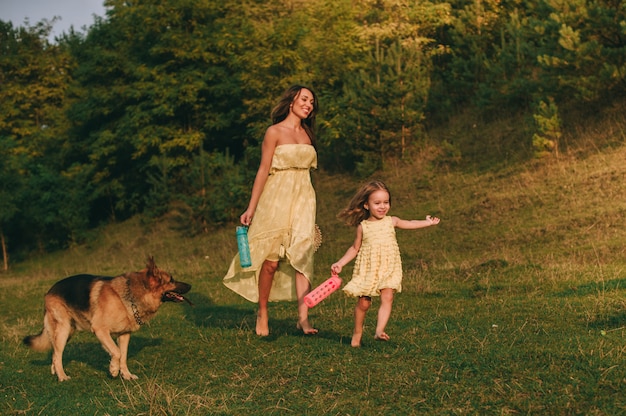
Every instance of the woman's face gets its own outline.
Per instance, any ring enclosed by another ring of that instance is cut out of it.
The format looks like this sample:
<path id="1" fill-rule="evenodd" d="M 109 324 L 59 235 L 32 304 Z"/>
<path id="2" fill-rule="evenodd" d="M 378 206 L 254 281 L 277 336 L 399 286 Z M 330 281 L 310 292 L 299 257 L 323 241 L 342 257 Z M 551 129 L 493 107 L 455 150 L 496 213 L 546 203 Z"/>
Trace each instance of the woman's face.
<path id="1" fill-rule="evenodd" d="M 296 96 L 293 101 L 290 107 L 291 111 L 297 116 L 301 119 L 307 119 L 314 109 L 314 96 L 312 92 L 306 88 L 302 88 Z"/>
<path id="2" fill-rule="evenodd" d="M 363 206 L 370 212 L 370 218 L 375 218 L 373 219 L 380 220 L 386 216 L 390 209 L 390 197 L 388 192 L 384 190 L 377 190 L 370 194 L 367 203 Z"/>

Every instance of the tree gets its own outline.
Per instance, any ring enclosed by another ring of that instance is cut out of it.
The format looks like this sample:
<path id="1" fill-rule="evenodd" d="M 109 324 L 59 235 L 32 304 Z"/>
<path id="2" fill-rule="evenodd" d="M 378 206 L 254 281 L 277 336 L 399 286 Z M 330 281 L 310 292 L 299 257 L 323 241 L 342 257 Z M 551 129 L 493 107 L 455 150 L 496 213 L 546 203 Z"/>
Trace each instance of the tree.
<path id="1" fill-rule="evenodd" d="M 409 154 L 409 150 L 421 135 L 421 125 L 430 87 L 431 57 L 440 50 L 432 37 L 438 27 L 448 22 L 448 9 L 445 4 L 437 5 L 427 2 L 407 2 L 399 0 L 364 0 L 361 5 L 362 14 L 357 13 L 353 18 L 364 23 L 357 27 L 356 33 L 361 45 L 366 46 L 359 58 L 359 65 L 355 65 L 356 72 L 348 75 L 344 84 L 345 136 L 354 137 L 353 150 L 357 169 L 363 176 L 383 167 L 385 159 L 401 159 Z"/>
<path id="2" fill-rule="evenodd" d="M 533 134 L 532 143 L 535 157 L 541 158 L 553 153 L 558 154 L 558 145 L 561 134 L 561 121 L 558 115 L 558 109 L 552 97 L 549 97 L 548 100 L 543 100 L 538 103 L 537 108 L 533 116 L 536 124 L 536 133 Z"/>
<path id="3" fill-rule="evenodd" d="M 498 0 L 451 0 L 452 20 L 438 35 L 438 39 L 448 48 L 450 53 L 437 58 L 431 95 L 436 101 L 437 114 L 448 114 L 456 107 L 476 106 L 486 114 L 496 114 L 499 109 L 513 110 L 526 109 L 535 99 L 534 94 L 546 85 L 540 85 L 540 74 L 537 65 L 537 55 L 550 48 L 551 41 L 542 30 L 547 10 L 542 1 L 528 0 L 514 0 L 505 2 Z"/>
<path id="4" fill-rule="evenodd" d="M 80 97 L 69 114 L 75 127 L 72 133 L 73 147 L 83 150 L 77 156 L 92 176 L 95 205 L 106 207 L 106 211 L 95 212 L 97 217 L 123 218 L 141 212 L 149 200 L 150 184 L 145 178 L 149 171 L 161 169 L 169 179 L 168 187 L 174 186 L 192 162 L 193 157 L 204 150 L 222 150 L 239 146 L 233 142 L 242 136 L 239 118 L 241 107 L 237 85 L 229 73 L 227 64 L 229 44 L 220 37 L 224 14 L 222 1 L 181 1 L 165 5 L 155 0 L 138 3 L 112 0 L 107 2 L 107 21 L 96 22 L 83 43 L 74 48 L 74 53 L 80 64 L 76 72 Z"/>
<path id="5" fill-rule="evenodd" d="M 551 12 L 546 23 L 559 30 L 552 35 L 558 40 L 558 47 L 539 56 L 539 62 L 547 69 L 562 89 L 561 96 L 573 91 L 581 99 L 589 101 L 596 100 L 608 93 L 621 94 L 626 86 L 626 9 L 622 1 L 604 0 L 589 2 L 580 0 L 574 1 L 548 0 Z"/>
<path id="6" fill-rule="evenodd" d="M 39 197 L 49 191 L 37 175 L 44 171 L 59 174 L 63 171 L 65 140 L 65 132 L 67 128 L 65 113 L 68 103 L 66 95 L 70 80 L 73 61 L 64 49 L 47 41 L 51 28 L 50 23 L 44 20 L 34 26 L 14 28 L 8 23 L 0 22 L 0 144 L 4 158 L 0 172 L 3 180 L 2 197 L 3 202 L 0 207 L 0 227 L 3 231 L 3 242 L 11 240 L 18 244 L 27 242 L 27 235 L 34 241 L 49 240 L 45 228 L 46 216 L 79 215 L 72 208 L 59 205 L 52 205 Z M 56 229 L 55 233 L 65 235 L 77 232 L 67 228 L 68 224 Z M 27 208 L 43 214 L 25 217 Z"/>
<path id="7" fill-rule="evenodd" d="M 305 44 L 312 29 L 311 20 L 311 11 L 314 3 L 289 0 L 283 0 L 268 2 L 249 0 L 242 6 L 240 2 L 235 6 L 230 8 L 224 30 L 219 34 L 229 41 L 233 47 L 231 65 L 232 75 L 239 78 L 243 108 L 241 116 L 245 119 L 247 144 L 253 146 L 257 144 L 270 122 L 269 114 L 278 96 L 291 84 L 311 84 L 315 78 L 310 68 L 318 57 L 307 54 L 309 50 Z"/>
<path id="8" fill-rule="evenodd" d="M 19 210 L 19 195 L 18 193 L 21 189 L 21 177 L 19 174 L 19 158 L 15 154 L 13 148 L 14 144 L 10 139 L 5 136 L 0 136 L 0 245 L 2 250 L 3 268 L 6 272 L 9 266 L 8 247 L 8 237 L 14 230 L 12 225 Z"/>

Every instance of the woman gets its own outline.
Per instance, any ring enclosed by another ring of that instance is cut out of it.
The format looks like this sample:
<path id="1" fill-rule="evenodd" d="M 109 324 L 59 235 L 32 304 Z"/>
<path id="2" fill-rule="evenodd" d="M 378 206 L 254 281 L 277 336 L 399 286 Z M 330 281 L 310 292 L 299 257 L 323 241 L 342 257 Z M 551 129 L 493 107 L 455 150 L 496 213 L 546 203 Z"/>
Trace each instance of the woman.
<path id="1" fill-rule="evenodd" d="M 298 300 L 298 327 L 306 334 L 317 334 L 317 330 L 308 321 L 308 308 L 303 300 L 310 289 L 310 278 L 313 272 L 313 258 L 315 250 L 315 230 L 316 196 L 311 183 L 310 170 L 317 168 L 317 156 L 313 131 L 318 107 L 316 96 L 311 89 L 300 85 L 294 85 L 285 91 L 271 114 L 273 124 L 266 130 L 262 145 L 261 162 L 254 182 L 248 207 L 240 218 L 241 223 L 249 227 L 248 234 L 252 266 L 243 270 L 239 264 L 238 255 L 234 258 L 224 279 L 225 285 L 248 300 L 258 303 L 256 332 L 260 337 L 269 335 L 268 301 Z"/>

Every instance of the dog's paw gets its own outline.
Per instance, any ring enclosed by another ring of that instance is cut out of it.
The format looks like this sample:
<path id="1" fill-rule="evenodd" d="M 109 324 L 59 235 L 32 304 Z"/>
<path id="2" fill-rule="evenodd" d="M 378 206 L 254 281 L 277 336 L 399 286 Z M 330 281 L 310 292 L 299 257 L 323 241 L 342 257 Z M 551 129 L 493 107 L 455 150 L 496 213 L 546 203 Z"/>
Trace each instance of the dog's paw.
<path id="1" fill-rule="evenodd" d="M 134 380 L 138 379 L 138 376 L 134 375 L 127 370 L 125 371 L 121 371 L 121 375 L 124 380 Z"/>
<path id="2" fill-rule="evenodd" d="M 120 370 L 119 365 L 112 362 L 111 362 L 109 367 L 109 371 L 111 375 L 114 379 L 116 377 L 120 374 Z"/>
<path id="3" fill-rule="evenodd" d="M 63 370 L 62 368 L 57 372 L 55 368 L 54 364 L 52 364 L 51 369 L 51 374 L 53 375 L 57 375 L 58 379 L 59 382 L 71 380 L 71 377 L 67 376 Z"/>

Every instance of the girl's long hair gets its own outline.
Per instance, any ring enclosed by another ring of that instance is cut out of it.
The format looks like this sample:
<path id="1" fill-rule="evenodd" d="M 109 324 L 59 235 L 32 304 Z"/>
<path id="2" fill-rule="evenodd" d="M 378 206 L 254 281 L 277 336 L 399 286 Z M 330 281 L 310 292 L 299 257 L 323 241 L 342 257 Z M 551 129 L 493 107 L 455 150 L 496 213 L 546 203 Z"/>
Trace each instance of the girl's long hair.
<path id="1" fill-rule="evenodd" d="M 313 96 L 313 108 L 306 119 L 301 120 L 302 126 L 305 130 L 311 141 L 311 143 L 315 148 L 316 144 L 315 129 L 316 117 L 318 110 L 318 100 L 314 91 L 310 88 L 306 86 L 296 84 L 288 88 L 282 95 L 279 100 L 277 105 L 273 108 L 271 114 L 272 124 L 276 124 L 284 120 L 290 112 L 290 106 L 299 95 L 302 89 L 306 89 L 310 91 Z"/>
<path id="2" fill-rule="evenodd" d="M 347 207 L 342 210 L 338 215 L 338 218 L 343 221 L 348 225 L 353 226 L 359 225 L 361 221 L 367 219 L 370 215 L 369 211 L 364 206 L 368 201 L 370 195 L 374 192 L 380 190 L 386 191 L 389 195 L 389 201 L 391 204 L 391 194 L 388 187 L 381 180 L 374 180 L 362 186 L 353 197 Z"/>

